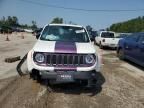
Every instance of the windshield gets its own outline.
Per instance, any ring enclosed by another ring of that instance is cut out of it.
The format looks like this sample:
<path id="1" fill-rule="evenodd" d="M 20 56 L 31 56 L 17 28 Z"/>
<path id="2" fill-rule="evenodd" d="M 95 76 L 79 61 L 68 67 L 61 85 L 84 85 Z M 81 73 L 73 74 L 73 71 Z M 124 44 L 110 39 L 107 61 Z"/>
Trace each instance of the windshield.
<path id="1" fill-rule="evenodd" d="M 114 33 L 106 32 L 102 32 L 101 37 L 108 38 L 114 38 Z"/>
<path id="2" fill-rule="evenodd" d="M 121 35 L 119 36 L 115 37 L 117 38 L 124 38 L 128 36 L 126 35 Z"/>
<path id="3" fill-rule="evenodd" d="M 84 28 L 79 27 L 65 26 L 46 26 L 40 38 L 41 40 L 52 41 L 63 41 L 78 42 L 89 42 L 89 39 L 87 34 Z"/>

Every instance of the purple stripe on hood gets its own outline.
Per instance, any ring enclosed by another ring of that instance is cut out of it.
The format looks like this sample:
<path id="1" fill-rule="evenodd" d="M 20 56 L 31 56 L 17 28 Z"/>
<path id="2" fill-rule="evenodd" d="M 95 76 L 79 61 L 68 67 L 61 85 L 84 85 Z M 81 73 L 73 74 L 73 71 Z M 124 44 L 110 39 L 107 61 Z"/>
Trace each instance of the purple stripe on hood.
<path id="1" fill-rule="evenodd" d="M 60 41 L 56 42 L 55 47 L 55 53 L 77 53 L 77 51 L 76 44 L 73 42 L 58 42 Z M 55 69 L 53 70 L 58 71 L 58 70 L 65 71 L 70 71 L 68 70 L 72 71 L 76 71 L 77 68 L 73 66 L 58 66 L 53 68 Z"/>
<path id="2" fill-rule="evenodd" d="M 55 52 L 58 53 L 77 53 L 77 50 L 75 42 L 62 42 L 58 41 L 57 43 L 56 41 L 55 48 Z"/>

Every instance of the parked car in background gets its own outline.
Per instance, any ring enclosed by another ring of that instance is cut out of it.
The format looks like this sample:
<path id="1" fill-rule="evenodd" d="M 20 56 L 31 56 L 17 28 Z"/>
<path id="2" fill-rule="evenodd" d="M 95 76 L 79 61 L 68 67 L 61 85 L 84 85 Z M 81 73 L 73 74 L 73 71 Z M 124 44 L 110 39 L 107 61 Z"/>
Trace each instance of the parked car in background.
<path id="1" fill-rule="evenodd" d="M 121 41 L 120 40 L 129 36 L 130 35 L 123 34 L 118 35 L 120 36 L 114 37 L 117 38 L 118 42 Z M 117 42 L 117 47 L 118 45 L 118 44 Z"/>
<path id="2" fill-rule="evenodd" d="M 31 29 L 24 29 L 24 32 L 31 33 L 33 33 L 33 30 Z"/>
<path id="3" fill-rule="evenodd" d="M 144 32 L 142 33 L 137 33 L 131 34 L 131 35 L 124 38 L 119 41 L 117 50 L 117 54 L 120 59 L 127 59 L 138 64 L 142 66 L 144 66 Z"/>
<path id="4" fill-rule="evenodd" d="M 40 34 L 42 30 L 42 28 L 38 28 L 34 30 L 32 34 L 34 34 L 36 37 L 36 35 L 40 35 Z"/>
<path id="5" fill-rule="evenodd" d="M 122 39 L 127 37 L 129 35 L 124 34 L 120 34 L 120 35 L 115 38 L 117 38 Z"/>
<path id="6" fill-rule="evenodd" d="M 104 47 L 116 48 L 119 40 L 119 38 L 115 38 L 115 33 L 111 31 L 100 31 L 100 32 L 96 38 L 95 39 L 96 44 L 99 45 L 99 46 L 102 50 Z"/>
<path id="7" fill-rule="evenodd" d="M 88 31 L 90 38 L 90 40 L 95 42 L 95 38 L 98 34 L 97 35 L 97 31 L 95 31 L 91 30 L 93 31 Z"/>
<path id="8" fill-rule="evenodd" d="M 19 27 L 12 27 L 13 32 L 24 32 L 24 29 Z"/>

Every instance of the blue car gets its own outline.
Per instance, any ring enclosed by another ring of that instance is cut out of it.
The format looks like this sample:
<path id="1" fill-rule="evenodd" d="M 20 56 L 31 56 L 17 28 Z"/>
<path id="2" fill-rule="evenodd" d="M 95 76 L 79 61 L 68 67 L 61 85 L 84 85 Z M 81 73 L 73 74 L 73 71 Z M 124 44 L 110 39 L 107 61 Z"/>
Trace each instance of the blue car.
<path id="1" fill-rule="evenodd" d="M 136 33 L 132 34 L 131 35 L 124 38 L 119 41 L 117 49 L 117 54 L 120 59 L 127 59 L 133 62 L 135 62 L 135 63 L 140 65 L 144 67 L 144 32 L 140 33 Z"/>

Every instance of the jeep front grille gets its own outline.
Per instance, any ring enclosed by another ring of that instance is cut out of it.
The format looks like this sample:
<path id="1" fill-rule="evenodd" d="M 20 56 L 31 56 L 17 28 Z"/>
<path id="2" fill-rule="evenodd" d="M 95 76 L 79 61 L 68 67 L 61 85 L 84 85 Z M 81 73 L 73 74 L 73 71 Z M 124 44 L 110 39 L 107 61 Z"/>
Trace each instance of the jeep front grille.
<path id="1" fill-rule="evenodd" d="M 85 55 L 80 54 L 82 55 L 78 54 L 80 55 L 76 54 L 47 54 L 47 57 L 46 64 L 50 66 L 61 66 L 59 65 L 66 66 L 84 66 L 86 64 L 84 59 Z"/>

